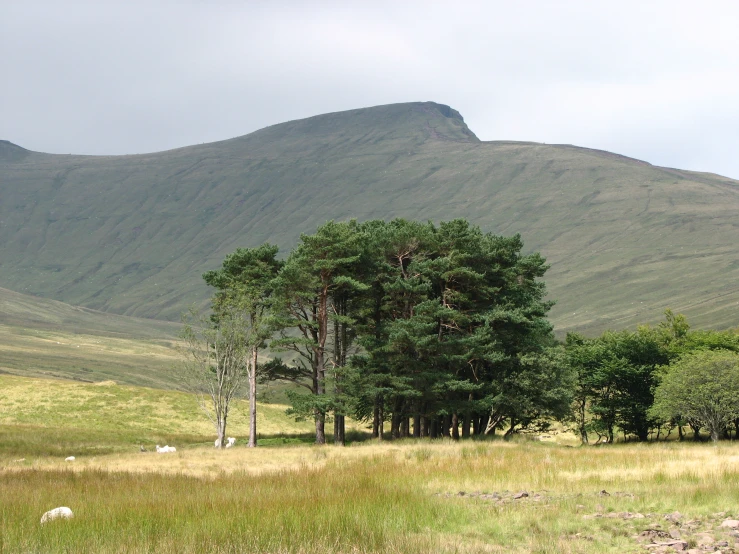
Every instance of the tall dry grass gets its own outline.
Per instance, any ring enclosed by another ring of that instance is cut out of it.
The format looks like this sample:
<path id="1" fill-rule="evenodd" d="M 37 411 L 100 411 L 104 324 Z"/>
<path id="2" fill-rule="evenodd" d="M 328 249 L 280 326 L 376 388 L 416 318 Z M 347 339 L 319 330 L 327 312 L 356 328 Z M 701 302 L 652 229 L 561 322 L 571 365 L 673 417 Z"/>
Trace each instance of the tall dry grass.
<path id="1" fill-rule="evenodd" d="M 664 515 L 677 510 L 691 518 L 704 519 L 717 512 L 737 516 L 739 445 L 658 444 L 576 448 L 540 444 L 493 442 L 403 442 L 367 443 L 344 448 L 295 446 L 252 450 L 241 447 L 224 452 L 192 447 L 173 455 L 102 455 L 71 466 L 55 459 L 29 467 L 6 465 L 0 476 L 0 552 L 283 552 L 287 553 L 402 552 L 467 552 L 574 553 L 635 552 L 640 548 L 632 536 L 650 525 L 664 524 Z M 75 519 L 41 526 L 38 519 L 45 510 L 62 505 L 72 507 Z M 627 511 L 644 515 L 644 519 L 594 518 L 589 516 Z M 528 498 L 511 500 L 512 492 L 528 491 Z M 501 502 L 480 495 L 495 493 L 505 499 Z"/>

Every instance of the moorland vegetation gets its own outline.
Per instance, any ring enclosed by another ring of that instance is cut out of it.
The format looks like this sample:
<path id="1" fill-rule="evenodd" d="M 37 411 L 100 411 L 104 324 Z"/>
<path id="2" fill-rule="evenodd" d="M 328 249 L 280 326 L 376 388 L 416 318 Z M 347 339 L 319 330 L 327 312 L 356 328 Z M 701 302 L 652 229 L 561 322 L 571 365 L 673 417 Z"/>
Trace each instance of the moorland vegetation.
<path id="1" fill-rule="evenodd" d="M 49 155 L 0 142 L 0 284 L 16 291 L 112 313 L 177 321 L 192 301 L 205 309 L 210 293 L 200 277 L 240 246 L 254 247 L 268 240 L 288 253 L 302 233 L 311 233 L 327 219 L 362 221 L 399 218 L 438 222 L 463 217 L 487 232 L 508 236 L 521 233 L 528 252 L 540 251 L 551 265 L 546 282 L 552 298 L 558 301 L 549 314 L 561 339 L 568 330 L 592 334 L 659 321 L 665 305 L 689 316 L 691 323 L 705 329 L 738 326 L 736 213 L 739 208 L 739 184 L 728 177 L 660 167 L 612 153 L 567 145 L 478 140 L 457 111 L 433 102 L 412 102 L 333 113 L 275 125 L 242 137 L 158 153 L 123 156 Z"/>

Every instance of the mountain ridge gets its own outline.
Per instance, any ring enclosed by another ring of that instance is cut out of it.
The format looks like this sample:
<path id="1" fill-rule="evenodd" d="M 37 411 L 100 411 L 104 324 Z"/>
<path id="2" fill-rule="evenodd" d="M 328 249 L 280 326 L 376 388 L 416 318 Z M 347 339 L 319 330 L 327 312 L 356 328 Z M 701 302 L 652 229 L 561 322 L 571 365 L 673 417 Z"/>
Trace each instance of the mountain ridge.
<path id="1" fill-rule="evenodd" d="M 22 159 L 0 161 L 0 286 L 108 312 L 174 320 L 192 301 L 203 303 L 209 294 L 199 275 L 219 266 L 224 256 L 239 246 L 254 246 L 268 240 L 285 250 L 325 220 L 403 217 L 436 221 L 464 217 L 488 231 L 503 234 L 521 233 L 527 250 L 541 250 L 553 266 L 545 279 L 553 299 L 558 301 L 552 316 L 558 329 L 602 329 L 658 319 L 665 307 L 687 312 L 697 323 L 723 326 L 739 324 L 726 302 L 738 303 L 734 214 L 739 207 L 739 182 L 724 177 L 657 166 L 614 153 L 575 146 L 512 141 L 479 141 L 456 110 L 442 104 L 426 102 L 388 105 L 327 114 L 270 126 L 241 137 L 154 153 L 119 156 L 77 156 L 28 152 Z"/>

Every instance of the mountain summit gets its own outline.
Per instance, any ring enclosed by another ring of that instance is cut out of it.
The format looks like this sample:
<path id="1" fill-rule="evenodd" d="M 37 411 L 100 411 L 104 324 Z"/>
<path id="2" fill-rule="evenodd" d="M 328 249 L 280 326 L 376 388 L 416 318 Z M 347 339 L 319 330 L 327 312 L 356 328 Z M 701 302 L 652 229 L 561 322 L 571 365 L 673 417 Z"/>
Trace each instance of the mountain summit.
<path id="1" fill-rule="evenodd" d="M 552 265 L 546 279 L 551 298 L 557 301 L 552 317 L 559 330 L 616 328 L 660 318 L 666 306 L 687 314 L 694 325 L 739 325 L 739 245 L 736 240 L 735 214 L 739 208 L 739 183 L 720 176 L 659 167 L 611 153 L 571 146 L 477 139 L 458 112 L 440 103 L 416 102 L 338 112 L 275 125 L 238 138 L 157 153 L 131 156 L 80 156 L 40 154 L 0 141 L 0 286 L 105 311 L 146 317 L 176 319 L 191 302 L 204 301 L 209 293 L 200 276 L 204 271 L 217 268 L 226 254 L 241 246 L 255 246 L 267 240 L 288 249 L 302 232 L 310 232 L 328 219 L 406 218 L 437 221 L 463 217 L 489 231 L 506 235 L 520 233 L 528 250 L 540 250 Z"/>

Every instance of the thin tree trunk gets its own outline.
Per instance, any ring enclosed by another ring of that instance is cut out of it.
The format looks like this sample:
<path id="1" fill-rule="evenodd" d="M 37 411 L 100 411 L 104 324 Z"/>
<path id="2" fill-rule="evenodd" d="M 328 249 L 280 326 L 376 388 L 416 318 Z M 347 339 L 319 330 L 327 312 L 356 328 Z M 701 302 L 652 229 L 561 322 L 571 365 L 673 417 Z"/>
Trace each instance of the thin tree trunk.
<path id="1" fill-rule="evenodd" d="M 374 402 L 373 417 L 372 438 L 379 438 L 380 420 L 380 411 L 379 396 L 376 396 Z"/>
<path id="2" fill-rule="evenodd" d="M 457 413 L 455 412 L 452 416 L 451 420 L 451 424 L 452 438 L 458 441 L 460 437 L 459 432 L 459 418 Z"/>
<path id="3" fill-rule="evenodd" d="M 441 433 L 442 437 L 449 437 L 450 435 L 451 419 L 451 415 L 447 414 L 443 416 Z"/>
<path id="4" fill-rule="evenodd" d="M 410 436 L 410 420 L 408 417 L 404 417 L 402 420 L 401 424 L 400 433 L 401 438 L 406 438 Z"/>
<path id="5" fill-rule="evenodd" d="M 345 446 L 345 416 L 341 415 L 335 415 L 334 424 L 334 444 L 338 446 Z"/>
<path id="6" fill-rule="evenodd" d="M 467 413 L 463 415 L 462 426 L 462 438 L 469 438 L 470 436 L 471 418 L 471 414 Z"/>
<path id="7" fill-rule="evenodd" d="M 315 408 L 314 413 L 315 418 L 316 440 L 316 444 L 322 445 L 326 443 L 325 432 L 325 413 Z"/>
<path id="8" fill-rule="evenodd" d="M 416 438 L 420 438 L 421 436 L 421 418 L 420 414 L 416 413 L 413 417 L 413 437 Z"/>
<path id="9" fill-rule="evenodd" d="M 482 416 L 481 415 L 479 422 L 477 435 L 482 435 L 486 434 L 489 420 L 489 416 L 490 415 L 486 414 Z"/>
<path id="10" fill-rule="evenodd" d="M 257 411 L 256 396 L 257 392 L 256 385 L 256 375 L 258 355 L 258 348 L 253 346 L 248 379 L 249 377 L 249 436 L 248 447 L 252 448 L 257 446 Z"/>
<path id="11" fill-rule="evenodd" d="M 438 426 L 439 428 L 438 418 L 433 418 L 430 422 L 429 436 L 433 439 L 438 437 Z"/>

